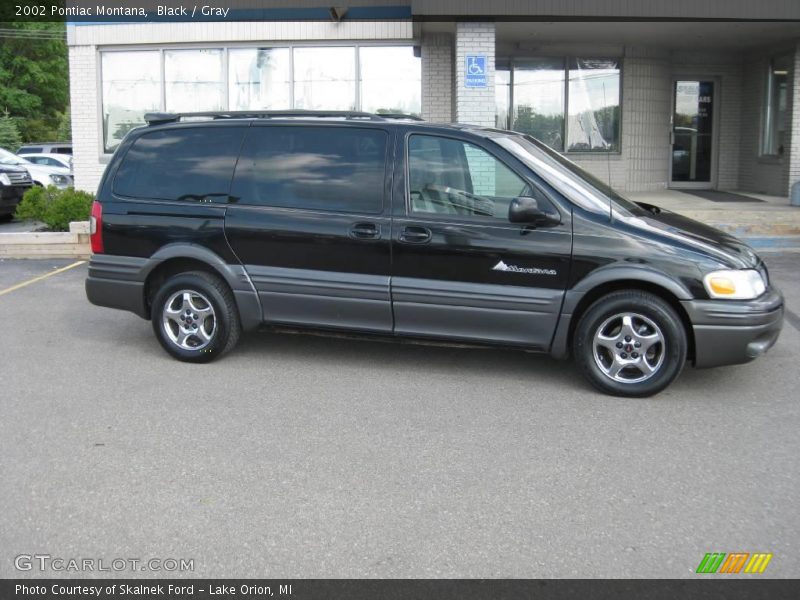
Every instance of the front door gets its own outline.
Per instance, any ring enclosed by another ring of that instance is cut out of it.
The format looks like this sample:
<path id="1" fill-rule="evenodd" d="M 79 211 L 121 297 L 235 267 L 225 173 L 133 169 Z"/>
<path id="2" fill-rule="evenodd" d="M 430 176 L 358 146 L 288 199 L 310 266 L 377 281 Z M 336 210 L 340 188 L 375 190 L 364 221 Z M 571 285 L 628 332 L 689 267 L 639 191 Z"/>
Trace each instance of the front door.
<path id="1" fill-rule="evenodd" d="M 405 185 L 394 189 L 392 247 L 393 259 L 391 284 L 396 333 L 400 335 L 440 337 L 521 345 L 544 350 L 549 348 L 557 321 L 567 281 L 571 248 L 571 217 L 568 210 L 561 210 L 561 224 L 537 228 L 508 222 L 509 203 L 517 196 L 543 198 L 549 194 L 544 187 L 524 178 L 499 158 L 498 150 L 453 136 L 412 132 L 398 154 L 405 157 Z"/>
<path id="2" fill-rule="evenodd" d="M 671 173 L 671 188 L 715 188 L 715 109 L 717 86 L 714 80 L 694 80 L 683 79 L 674 81 L 673 94 Z"/>
<path id="3" fill-rule="evenodd" d="M 391 144 L 389 132 L 381 128 L 328 125 L 254 125 L 248 131 L 236 169 L 225 219 L 225 233 L 231 247 L 244 266 L 261 300 L 265 322 L 390 333 L 393 325 L 389 291 L 390 249 L 390 219 L 388 215 L 388 167 Z"/>

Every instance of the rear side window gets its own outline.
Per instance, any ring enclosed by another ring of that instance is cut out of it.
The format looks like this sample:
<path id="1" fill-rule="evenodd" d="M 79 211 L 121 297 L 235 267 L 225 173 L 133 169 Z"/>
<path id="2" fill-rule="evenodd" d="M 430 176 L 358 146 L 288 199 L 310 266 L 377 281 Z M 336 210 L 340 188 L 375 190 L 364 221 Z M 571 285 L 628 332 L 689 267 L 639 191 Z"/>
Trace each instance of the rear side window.
<path id="1" fill-rule="evenodd" d="M 169 200 L 198 201 L 215 197 L 227 197 L 236 160 L 245 127 L 203 127 L 159 130 L 144 134 L 136 140 L 126 154 L 117 172 L 113 190 L 115 194 L 128 197 Z"/>
<path id="2" fill-rule="evenodd" d="M 268 126 L 250 128 L 238 165 L 231 194 L 242 204 L 355 213 L 378 213 L 382 212 L 387 151 L 388 135 L 384 130 L 343 127 Z"/>
<path id="3" fill-rule="evenodd" d="M 22 146 L 18 151 L 18 153 L 42 153 L 43 149 L 40 147 L 36 147 Z"/>

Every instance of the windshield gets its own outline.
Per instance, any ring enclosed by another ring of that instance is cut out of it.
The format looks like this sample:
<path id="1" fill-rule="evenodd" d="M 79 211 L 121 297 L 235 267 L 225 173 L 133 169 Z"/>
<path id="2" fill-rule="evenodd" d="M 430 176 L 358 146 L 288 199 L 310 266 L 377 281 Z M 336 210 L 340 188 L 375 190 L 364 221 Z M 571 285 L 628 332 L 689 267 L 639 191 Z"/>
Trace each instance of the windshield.
<path id="1" fill-rule="evenodd" d="M 10 165 L 20 165 L 29 162 L 24 159 L 14 154 L 7 150 L 0 148 L 0 163 Z"/>
<path id="2" fill-rule="evenodd" d="M 568 198 L 580 206 L 599 214 L 608 214 L 612 205 L 615 209 L 639 215 L 642 209 L 616 192 L 611 187 L 560 154 L 529 135 L 501 136 L 492 139 L 521 160 L 539 175 Z"/>

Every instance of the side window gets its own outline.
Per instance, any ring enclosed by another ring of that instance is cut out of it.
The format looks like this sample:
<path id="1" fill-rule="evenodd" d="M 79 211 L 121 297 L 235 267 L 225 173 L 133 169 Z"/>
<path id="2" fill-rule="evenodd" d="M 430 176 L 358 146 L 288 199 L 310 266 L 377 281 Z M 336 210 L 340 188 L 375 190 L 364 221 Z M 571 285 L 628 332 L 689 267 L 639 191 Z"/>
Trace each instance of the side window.
<path id="1" fill-rule="evenodd" d="M 113 189 L 115 194 L 137 198 L 172 200 L 199 201 L 207 197 L 227 196 L 236 160 L 245 127 L 198 127 L 160 130 L 144 134 L 136 140 L 126 154 L 117 172 Z"/>
<path id="2" fill-rule="evenodd" d="M 506 165 L 484 150 L 470 143 L 448 138 L 417 134 L 410 136 L 408 149 L 409 159 L 409 185 L 412 213 L 493 218 L 507 222 L 508 208 L 513 198 L 531 193 L 528 185 Z"/>
<path id="3" fill-rule="evenodd" d="M 388 136 L 384 130 L 345 127 L 283 126 L 251 127 L 248 133 L 237 167 L 232 193 L 243 204 L 327 211 L 376 214 L 382 212 Z"/>

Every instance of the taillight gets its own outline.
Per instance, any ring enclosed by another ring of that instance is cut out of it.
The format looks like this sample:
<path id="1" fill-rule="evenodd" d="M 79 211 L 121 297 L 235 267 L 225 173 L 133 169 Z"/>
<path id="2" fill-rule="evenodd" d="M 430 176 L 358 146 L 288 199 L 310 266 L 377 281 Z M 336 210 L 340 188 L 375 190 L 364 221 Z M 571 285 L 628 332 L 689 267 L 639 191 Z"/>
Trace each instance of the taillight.
<path id="1" fill-rule="evenodd" d="M 90 235 L 91 249 L 92 253 L 99 254 L 104 253 L 104 249 L 102 233 L 102 206 L 98 201 L 94 201 L 91 208 L 90 227 Z"/>

